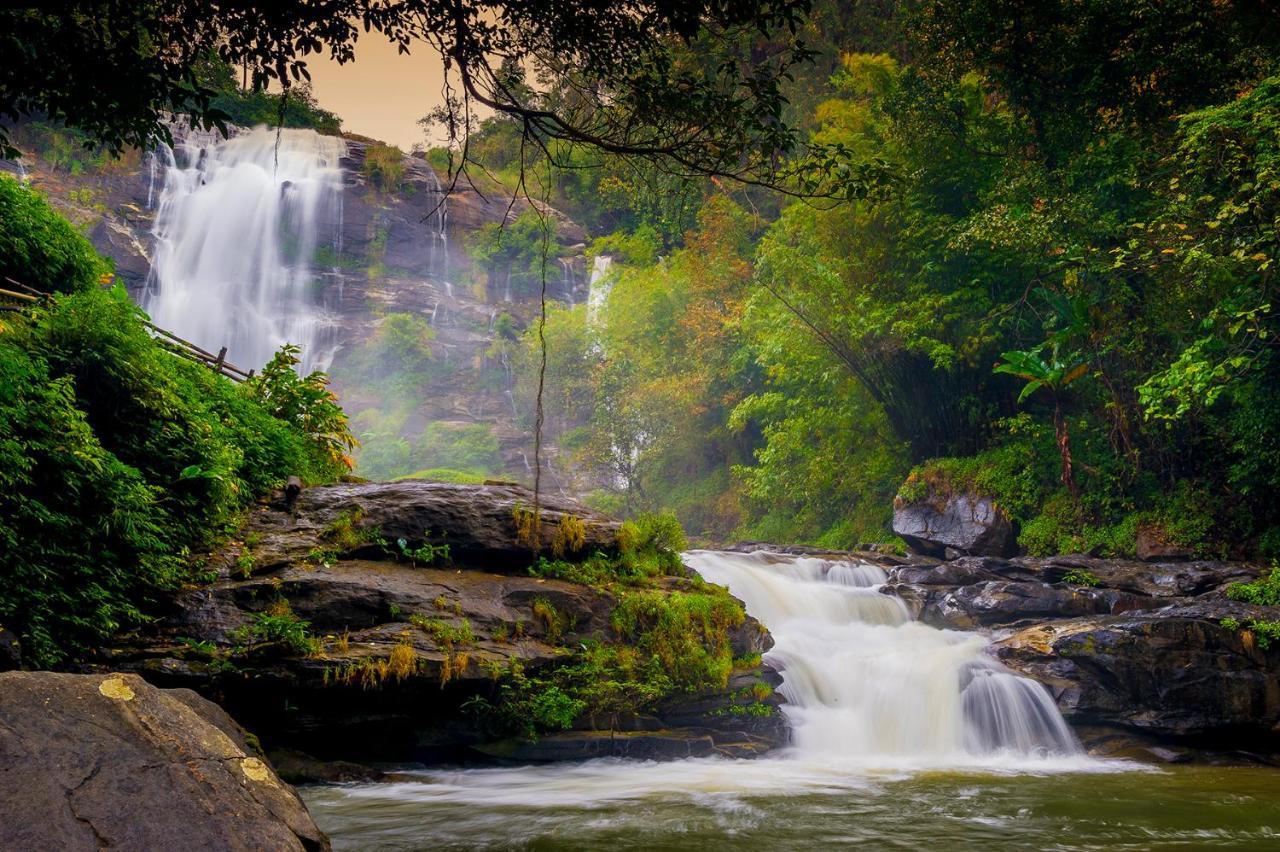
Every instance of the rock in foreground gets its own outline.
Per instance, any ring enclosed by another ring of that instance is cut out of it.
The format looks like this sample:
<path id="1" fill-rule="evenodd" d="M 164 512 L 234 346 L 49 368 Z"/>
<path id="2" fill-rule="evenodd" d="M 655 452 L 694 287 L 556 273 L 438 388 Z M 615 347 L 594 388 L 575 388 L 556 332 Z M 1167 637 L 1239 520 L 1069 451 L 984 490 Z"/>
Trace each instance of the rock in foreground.
<path id="1" fill-rule="evenodd" d="M 67 852 L 105 848 L 154 850 L 327 850 L 329 845 L 294 791 L 248 746 L 241 731 L 221 709 L 187 690 L 159 690 L 135 675 L 84 675 L 16 671 L 0 674 L 0 850 Z"/>

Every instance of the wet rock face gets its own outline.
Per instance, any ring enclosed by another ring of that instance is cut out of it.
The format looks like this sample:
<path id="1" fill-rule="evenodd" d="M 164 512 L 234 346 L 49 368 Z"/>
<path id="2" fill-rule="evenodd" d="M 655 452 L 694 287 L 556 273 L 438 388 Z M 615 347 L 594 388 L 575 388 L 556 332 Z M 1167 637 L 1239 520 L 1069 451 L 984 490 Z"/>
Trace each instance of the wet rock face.
<path id="1" fill-rule="evenodd" d="M 169 849 L 198 850 L 328 850 L 330 844 L 315 825 L 299 797 L 248 744 L 241 730 L 219 707 L 187 690 L 160 690 L 133 674 L 78 675 L 43 672 L 8 672 L 0 675 L 0 798 L 5 812 L 0 822 L 0 849 L 26 850 Z"/>
<path id="2" fill-rule="evenodd" d="M 911 502 L 898 501 L 895 505 L 892 524 L 893 532 L 902 538 L 914 552 L 940 558 L 948 555 L 948 548 L 958 554 L 997 556 L 1009 556 L 1016 550 L 1016 536 L 1012 522 L 990 498 L 966 493 L 942 495 Z"/>
<path id="3" fill-rule="evenodd" d="M 997 643 L 997 656 L 1004 662 L 1048 685 L 1067 717 L 1077 724 L 1123 725 L 1139 732 L 1180 739 L 1197 738 L 1226 747 L 1276 749 L 1275 732 L 1280 722 L 1280 649 L 1262 650 L 1249 632 L 1222 628 L 1219 619 L 1238 609 L 1228 602 L 1203 602 L 1172 608 L 1154 615 L 1072 619 L 1028 628 Z"/>
<path id="4" fill-rule="evenodd" d="M 544 737 L 537 757 L 527 743 L 498 743 L 474 710 L 476 698 L 497 702 L 497 682 L 515 667 L 530 674 L 565 661 L 584 641 L 620 641 L 611 619 L 617 600 L 604 588 L 528 575 L 534 551 L 519 541 L 511 509 L 532 504 L 532 494 L 513 485 L 461 486 L 410 482 L 393 484 L 338 485 L 302 490 L 290 515 L 282 502 L 256 510 L 239 539 L 210 560 L 221 579 L 175 596 L 169 615 L 131 643 L 118 644 L 106 666 L 140 673 L 156 684 L 191 688 L 216 700 L 274 751 L 282 748 L 323 761 L 433 762 L 519 755 L 531 760 L 573 756 L 673 756 L 681 743 L 722 754 L 758 754 L 787 741 L 778 698 L 758 699 L 753 685 L 774 675 L 758 664 L 738 670 L 726 690 L 671 700 L 637 717 L 577 720 L 574 731 Z M 573 515 L 584 524 L 585 552 L 614 549 L 617 523 L 566 501 L 543 500 L 543 530 L 548 543 L 562 516 Z M 312 647 L 296 646 L 259 634 L 260 625 L 279 615 L 282 600 L 291 618 L 305 620 Z M 749 619 L 728 633 L 732 654 L 738 659 L 764 653 L 773 642 L 757 622 Z M 399 551 L 397 536 L 411 549 L 421 545 L 424 530 L 450 546 L 449 560 L 417 565 Z M 320 779 L 351 773 L 351 766 L 300 761 L 295 753 L 287 764 L 292 777 Z M 692 578 L 657 578 L 657 591 L 693 591 Z M 326 534 L 342 518 L 351 536 L 341 544 Z"/>
<path id="5" fill-rule="evenodd" d="M 1251 632 L 1222 626 L 1222 620 L 1274 619 L 1274 611 L 1228 599 L 1224 590 L 1232 583 L 1256 579 L 1260 569 L 1247 564 L 1198 561 L 1150 563 L 1076 556 L 1041 559 L 970 557 L 932 564 L 913 564 L 891 568 L 884 592 L 902 598 L 922 621 L 946 629 L 983 629 L 996 633 L 995 654 L 1006 665 L 1045 684 L 1086 745 L 1108 753 L 1140 749 L 1149 756 L 1167 753 L 1182 759 L 1194 754 L 1247 752 L 1262 756 L 1280 754 L 1280 648 L 1262 649 Z"/>

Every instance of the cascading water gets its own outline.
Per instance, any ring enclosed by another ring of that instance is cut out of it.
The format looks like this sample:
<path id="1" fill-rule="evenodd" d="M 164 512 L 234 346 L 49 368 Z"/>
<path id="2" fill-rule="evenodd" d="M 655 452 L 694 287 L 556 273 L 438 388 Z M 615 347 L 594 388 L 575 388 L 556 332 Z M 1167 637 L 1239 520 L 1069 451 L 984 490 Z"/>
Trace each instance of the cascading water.
<path id="1" fill-rule="evenodd" d="M 982 653 L 987 641 L 979 634 L 935 629 L 912 620 L 903 602 L 878 590 L 887 577 L 879 567 L 865 562 L 784 556 L 762 552 L 748 554 L 697 551 L 686 554 L 686 562 L 705 579 L 727 586 L 770 631 L 776 644 L 765 657 L 783 673 L 784 710 L 792 727 L 796 756 L 863 764 L 902 759 L 948 764 L 993 757 L 1028 758 L 1079 754 L 1078 743 L 1045 690 L 1033 681 L 1013 674 Z"/>
<path id="2" fill-rule="evenodd" d="M 213 352 L 228 346 L 228 359 L 244 367 L 260 368 L 284 342 L 302 346 L 304 370 L 326 368 L 331 358 L 330 323 L 325 316 L 322 280 L 312 266 L 317 246 L 337 243 L 341 220 L 342 173 L 338 160 L 347 153 L 344 140 L 306 130 L 275 131 L 260 127 L 225 140 L 209 133 L 184 132 L 173 150 L 160 150 L 165 172 L 155 225 L 156 253 L 143 303 L 155 322 Z"/>
<path id="3" fill-rule="evenodd" d="M 603 310 L 612 286 L 612 281 L 609 277 L 613 258 L 606 255 L 598 255 L 594 258 L 588 282 L 587 312 L 587 321 L 590 326 L 599 323 L 600 314 Z"/>
<path id="4" fill-rule="evenodd" d="M 938 630 L 913 621 L 901 600 L 879 592 L 886 575 L 871 563 L 758 553 L 693 551 L 684 560 L 707 580 L 726 585 L 770 631 L 776 643 L 765 658 L 781 670 L 793 745 L 758 759 L 693 758 L 663 762 L 605 759 L 537 766 L 406 771 L 393 783 L 311 788 L 304 794 L 317 821 L 335 836 L 335 849 L 411 849 L 424 835 L 441 846 L 521 848 L 537 837 L 549 848 L 689 849 L 792 848 L 932 848 L 962 836 L 987 848 L 1049 848 L 1062 829 L 1060 809 L 1041 816 L 1045 826 L 1023 834 L 1030 814 L 1016 795 L 994 798 L 1009 807 L 999 812 L 982 791 L 1003 783 L 1018 791 L 1048 774 L 1129 772 L 1135 765 L 1086 757 L 1041 685 L 1011 673 L 983 654 L 985 640 L 977 634 Z M 1088 790 L 1094 782 L 1058 779 L 1044 783 Z"/>
<path id="5" fill-rule="evenodd" d="M 448 224 L 448 194 L 434 169 L 429 166 L 426 170 L 432 183 L 432 192 L 434 199 L 431 203 L 428 233 L 429 244 L 428 273 L 432 278 L 447 281 L 449 270 Z M 450 299 L 452 297 L 452 284 L 447 284 Z"/>

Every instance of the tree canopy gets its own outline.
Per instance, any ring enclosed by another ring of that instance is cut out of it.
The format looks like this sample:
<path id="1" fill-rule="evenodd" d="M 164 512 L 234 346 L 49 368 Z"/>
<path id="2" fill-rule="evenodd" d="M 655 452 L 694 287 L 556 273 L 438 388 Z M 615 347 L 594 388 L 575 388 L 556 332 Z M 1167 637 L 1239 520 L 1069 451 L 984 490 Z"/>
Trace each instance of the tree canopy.
<path id="1" fill-rule="evenodd" d="M 256 0 L 60 0 L 0 11 L 0 116 L 10 122 L 34 113 L 81 128 L 107 147 L 142 146 L 167 137 L 166 113 L 183 115 L 208 128 L 229 119 L 199 69 L 209 55 L 241 71 L 257 90 L 273 82 L 287 89 L 309 79 L 308 60 L 324 51 L 341 63 L 354 59 L 360 37 L 388 39 L 402 51 L 434 49 L 443 59 L 446 75 L 438 117 L 464 147 L 479 105 L 515 120 L 527 144 L 544 147 L 553 139 L 620 155 L 649 158 L 680 174 L 731 176 L 774 185 L 783 157 L 803 140 L 787 120 L 783 83 L 811 54 L 797 34 L 812 0 L 567 0 L 318 0 L 301 4 Z"/>

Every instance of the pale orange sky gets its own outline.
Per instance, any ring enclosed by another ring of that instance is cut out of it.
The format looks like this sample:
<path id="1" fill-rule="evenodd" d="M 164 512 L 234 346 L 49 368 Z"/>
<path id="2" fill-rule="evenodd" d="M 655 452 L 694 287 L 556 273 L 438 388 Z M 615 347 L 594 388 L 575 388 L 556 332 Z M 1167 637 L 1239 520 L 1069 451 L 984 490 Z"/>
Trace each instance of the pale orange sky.
<path id="1" fill-rule="evenodd" d="M 408 55 L 398 54 L 396 47 L 375 33 L 363 33 L 355 46 L 356 61 L 341 66 L 324 55 L 310 58 L 308 62 L 314 93 L 320 106 L 336 113 L 343 120 L 343 129 L 394 144 L 408 152 L 415 144 L 440 145 L 443 139 L 426 140 L 422 128 L 415 123 L 441 101 L 440 91 L 443 78 L 443 67 L 439 54 L 426 44 L 420 44 Z"/>

